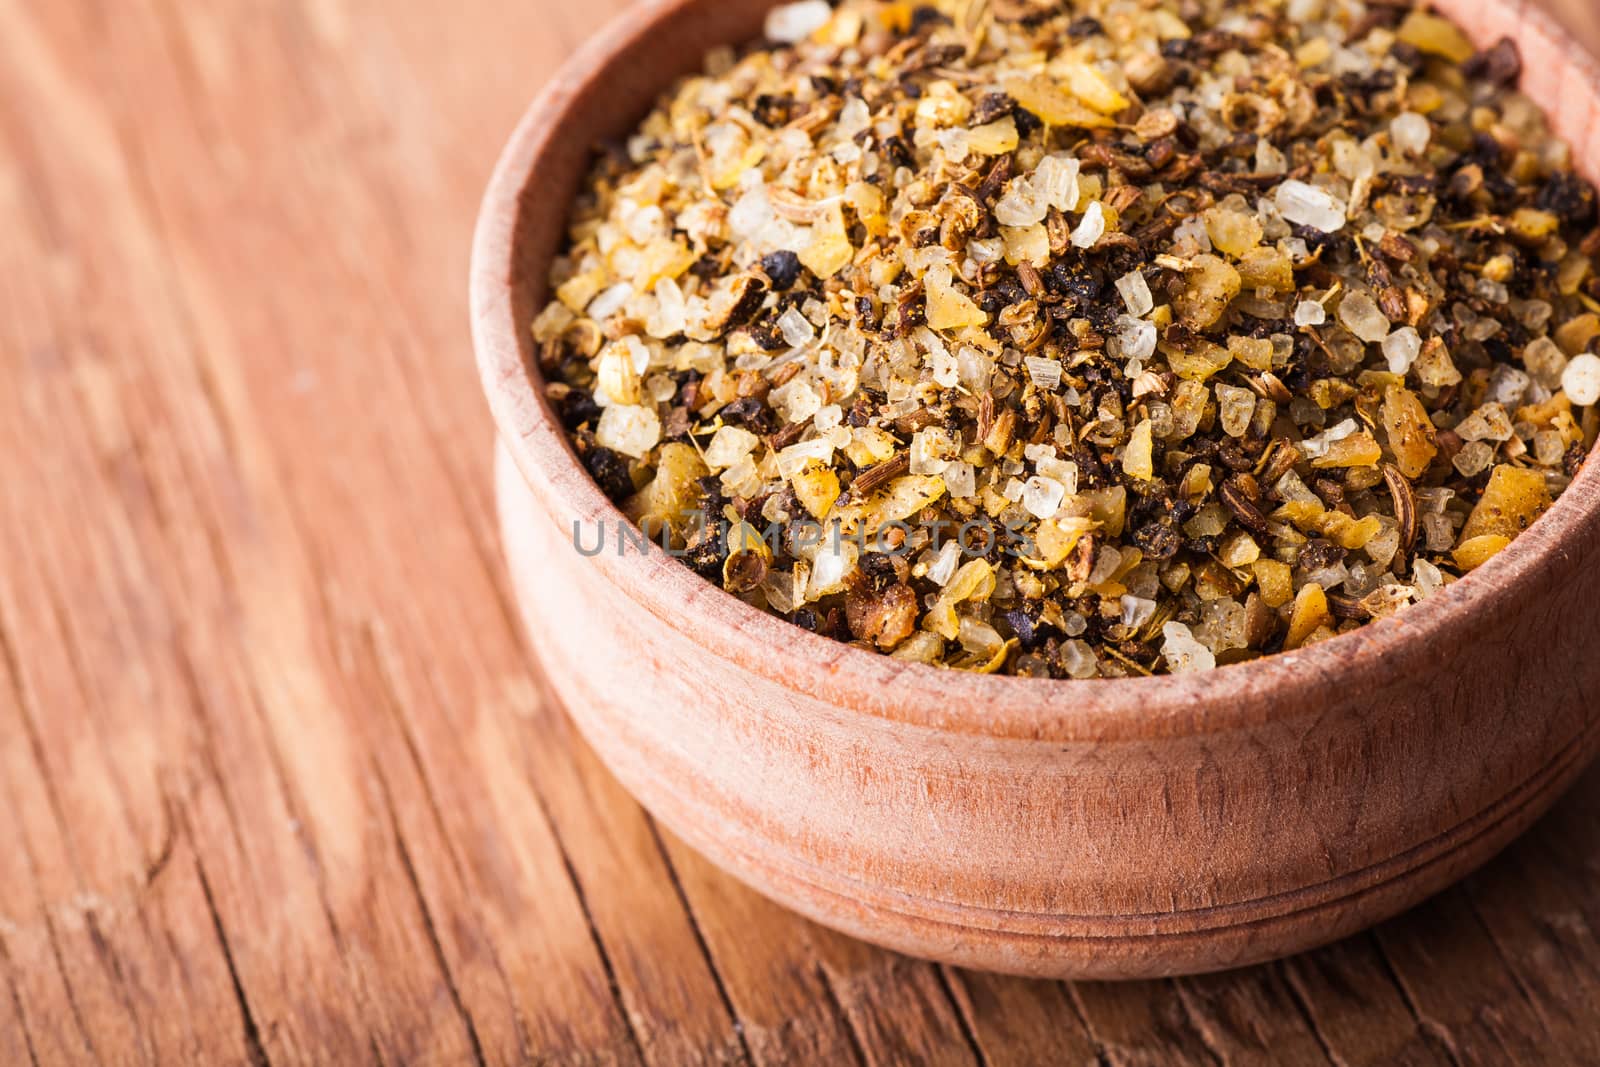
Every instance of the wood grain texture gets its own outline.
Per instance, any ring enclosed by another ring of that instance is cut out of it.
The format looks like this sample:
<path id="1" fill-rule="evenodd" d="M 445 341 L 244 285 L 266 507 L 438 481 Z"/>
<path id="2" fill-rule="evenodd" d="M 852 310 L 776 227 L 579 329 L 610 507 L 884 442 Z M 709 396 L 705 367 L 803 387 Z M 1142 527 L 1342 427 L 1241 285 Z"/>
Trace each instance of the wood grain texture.
<path id="1" fill-rule="evenodd" d="M 1589 773 L 1556 811 L 1498 861 L 1436 901 L 1367 935 L 1286 963 L 1184 983 L 1070 987 L 930 967 L 836 939 L 720 875 L 644 815 L 578 740 L 531 665 L 497 559 L 488 420 L 468 366 L 463 285 L 471 220 L 494 152 L 552 66 L 622 5 L 348 0 L 0 3 L 0 545 L 0 1064 L 135 1064 L 904 1062 L 923 1054 L 994 1063 L 1249 1062 L 1279 1043 L 1313 1063 L 1593 1063 L 1600 918 L 1600 772 Z M 1588 0 L 1565 0 L 1574 19 L 1591 16 Z"/>

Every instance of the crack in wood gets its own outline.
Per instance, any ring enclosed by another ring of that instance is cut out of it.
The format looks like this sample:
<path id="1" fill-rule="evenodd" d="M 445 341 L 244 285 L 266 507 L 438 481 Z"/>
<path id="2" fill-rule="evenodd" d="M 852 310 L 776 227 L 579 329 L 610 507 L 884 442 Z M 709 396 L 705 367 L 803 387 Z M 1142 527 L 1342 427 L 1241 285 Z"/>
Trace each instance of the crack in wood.
<path id="1" fill-rule="evenodd" d="M 1390 981 L 1394 984 L 1421 1033 L 1435 1041 L 1454 1067 L 1465 1067 L 1454 1037 L 1446 1026 L 1423 1013 L 1412 992 L 1402 979 L 1378 932 L 1374 931 L 1359 936 L 1369 941 L 1372 945 L 1376 956 Z"/>
<path id="2" fill-rule="evenodd" d="M 655 847 L 666 870 L 676 897 L 689 923 L 694 939 L 710 973 L 719 998 L 730 1020 L 734 1021 L 734 1029 L 743 1063 L 755 1063 L 741 1020 L 727 989 L 726 981 L 717 966 L 698 918 L 692 906 L 654 817 L 645 812 L 644 818 Z"/>
<path id="3" fill-rule="evenodd" d="M 17 982 L 16 969 L 4 937 L 4 931 L 0 928 L 0 971 L 4 971 L 10 1001 L 28 1054 L 30 1067 L 40 1067 L 40 1060 Z"/>
<path id="4" fill-rule="evenodd" d="M 441 973 L 451 1000 L 466 1029 L 470 1043 L 474 1062 L 479 1067 L 488 1067 L 476 1025 L 463 1000 L 442 946 L 433 917 L 400 826 L 400 821 L 395 811 L 390 788 L 380 768 L 374 760 L 371 771 L 378 783 L 393 838 L 436 963 Z"/>
<path id="5" fill-rule="evenodd" d="M 978 1038 L 973 1024 L 961 999 L 956 995 L 955 984 L 960 981 L 959 973 L 949 965 L 935 964 L 933 970 L 945 997 L 976 1063 L 983 1067 L 990 1067 L 990 1060 Z"/>

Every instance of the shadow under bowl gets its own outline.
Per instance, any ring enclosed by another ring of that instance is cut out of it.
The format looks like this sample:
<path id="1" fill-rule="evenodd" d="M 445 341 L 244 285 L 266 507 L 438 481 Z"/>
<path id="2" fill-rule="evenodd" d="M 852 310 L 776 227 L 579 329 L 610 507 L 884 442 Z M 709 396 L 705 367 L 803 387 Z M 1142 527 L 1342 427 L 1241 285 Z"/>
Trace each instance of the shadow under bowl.
<path id="1" fill-rule="evenodd" d="M 759 891 L 825 924 L 893 949 L 966 966 L 1057 978 L 1138 978 L 1240 966 L 1327 943 L 1390 916 L 1443 888 L 1489 858 L 1546 809 L 1600 748 L 1600 464 L 1590 463 L 1544 517 L 1487 565 L 1417 607 L 1312 647 L 1196 676 L 1058 682 L 973 675 L 895 661 L 818 637 L 740 603 L 658 552 L 581 556 L 573 541 L 624 522 L 574 458 L 531 356 L 530 326 L 595 141 L 627 132 L 675 77 L 695 69 L 708 46 L 756 37 L 767 2 L 650 0 L 578 52 L 529 110 L 502 157 L 484 202 L 474 245 L 471 290 L 475 351 L 501 442 L 497 478 L 504 543 L 520 604 L 552 685 L 588 742 L 642 805 L 690 844 Z M 1591 176 L 1600 158 L 1600 71 L 1549 22 L 1516 0 L 1439 0 L 1480 45 L 1509 35 L 1525 56 L 1524 90 L 1550 108 L 1553 124 Z"/>

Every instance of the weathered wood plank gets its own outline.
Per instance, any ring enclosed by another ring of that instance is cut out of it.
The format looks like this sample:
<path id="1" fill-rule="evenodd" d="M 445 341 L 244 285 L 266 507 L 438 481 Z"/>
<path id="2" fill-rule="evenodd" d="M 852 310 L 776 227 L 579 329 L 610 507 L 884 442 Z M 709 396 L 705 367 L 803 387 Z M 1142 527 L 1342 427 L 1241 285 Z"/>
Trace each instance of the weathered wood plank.
<path id="1" fill-rule="evenodd" d="M 862 1051 L 830 985 L 829 978 L 811 945 L 812 925 L 726 876 L 667 832 L 662 830 L 663 845 L 738 1020 L 751 1059 L 758 1064 L 803 1063 L 862 1063 Z"/>
<path id="2" fill-rule="evenodd" d="M 1286 1063 L 1309 1064 L 1329 1064 L 1329 1055 L 1296 1003 L 1279 967 L 1265 966 L 1245 970 L 1180 979 L 1175 984 L 1206 1044 L 1225 1065 Z"/>
<path id="3" fill-rule="evenodd" d="M 978 1051 L 964 1028 L 937 966 L 885 951 L 814 925 L 810 927 L 811 938 L 833 994 L 843 1009 L 869 1065 L 912 1063 L 961 1065 L 978 1063 Z"/>
<path id="4" fill-rule="evenodd" d="M 1446 1065 L 1452 1062 L 1444 1048 L 1414 1015 L 1369 935 L 1362 935 L 1285 962 L 1286 977 L 1336 1063 L 1354 1067 Z"/>
<path id="5" fill-rule="evenodd" d="M 1061 983 L 1030 980 L 947 968 L 951 990 L 985 1059 L 990 1064 L 1055 1064 L 1061 1067 L 1091 1067 L 1099 1062 L 1099 1051 Z"/>
<path id="6" fill-rule="evenodd" d="M 1116 1067 L 1149 1067 L 1174 1061 L 1199 1064 L 1215 1063 L 1219 1060 L 1196 1027 L 1176 986 L 1169 981 L 1123 983 L 1078 983 L 1065 986 L 1106 1062 Z"/>

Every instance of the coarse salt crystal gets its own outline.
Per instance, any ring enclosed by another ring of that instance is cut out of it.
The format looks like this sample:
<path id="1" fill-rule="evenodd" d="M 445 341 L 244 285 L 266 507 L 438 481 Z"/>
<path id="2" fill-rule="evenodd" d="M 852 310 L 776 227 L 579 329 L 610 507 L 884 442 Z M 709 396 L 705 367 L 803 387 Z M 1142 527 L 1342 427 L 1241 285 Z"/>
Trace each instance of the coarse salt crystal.
<path id="1" fill-rule="evenodd" d="M 1434 552 L 1448 551 L 1455 545 L 1455 529 L 1448 515 L 1441 513 L 1424 514 L 1422 519 L 1427 549 Z"/>
<path id="2" fill-rule="evenodd" d="M 1531 384 L 1529 375 L 1507 364 L 1497 364 L 1491 372 L 1485 399 L 1502 404 L 1508 408 L 1513 408 L 1521 404 Z"/>
<path id="3" fill-rule="evenodd" d="M 746 190 L 729 210 L 727 221 L 729 228 L 736 237 L 750 238 L 759 233 L 777 218 L 764 186 L 757 185 Z"/>
<path id="4" fill-rule="evenodd" d="M 1303 300 L 1295 307 L 1294 318 L 1295 324 L 1299 327 L 1319 326 L 1327 322 L 1326 308 L 1317 300 Z"/>
<path id="5" fill-rule="evenodd" d="M 1231 649 L 1249 647 L 1247 613 L 1242 604 L 1230 598 L 1207 602 L 1202 608 L 1202 621 L 1197 639 L 1216 654 Z"/>
<path id="6" fill-rule="evenodd" d="M 1455 427 L 1456 434 L 1463 440 L 1468 442 L 1489 441 L 1502 442 L 1510 439 L 1514 431 L 1510 418 L 1503 405 L 1491 402 L 1483 404 Z"/>
<path id="7" fill-rule="evenodd" d="M 1371 343 L 1381 342 L 1389 335 L 1391 322 L 1383 313 L 1370 295 L 1358 290 L 1348 293 L 1340 303 L 1339 320 L 1361 340 Z"/>
<path id="8" fill-rule="evenodd" d="M 1095 652 L 1087 643 L 1077 639 L 1064 642 L 1059 652 L 1060 661 L 1070 677 L 1077 679 L 1094 678 L 1098 673 L 1098 662 Z"/>
<path id="9" fill-rule="evenodd" d="M 787 480 L 801 472 L 812 462 L 827 464 L 832 461 L 834 446 L 828 438 L 816 438 L 788 446 L 776 454 L 777 464 L 780 476 Z"/>
<path id="10" fill-rule="evenodd" d="M 1024 361 L 1031 381 L 1039 388 L 1052 391 L 1059 387 L 1062 374 L 1062 365 L 1060 361 L 1036 356 L 1027 356 Z"/>
<path id="11" fill-rule="evenodd" d="M 1155 305 L 1153 295 L 1142 271 L 1135 270 L 1117 279 L 1115 284 L 1127 307 L 1129 314 L 1137 318 L 1141 318 L 1153 311 Z"/>
<path id="12" fill-rule="evenodd" d="M 769 403 L 788 423 L 803 423 L 811 419 L 822 406 L 822 398 L 806 377 L 797 377 L 784 385 L 773 389 L 768 394 Z"/>
<path id="13" fill-rule="evenodd" d="M 1003 196 L 996 202 L 994 210 L 996 219 L 1002 226 L 1021 228 L 1031 226 L 1042 221 L 1047 215 L 1050 205 L 1045 196 L 1035 188 L 1031 180 L 1025 176 L 1012 180 Z"/>
<path id="14" fill-rule="evenodd" d="M 1108 581 L 1121 565 L 1123 558 L 1120 550 L 1110 545 L 1103 545 L 1098 551 L 1094 564 L 1086 584 L 1092 587 L 1103 584 Z"/>
<path id="15" fill-rule="evenodd" d="M 832 10 L 826 0 L 800 0 L 773 8 L 766 16 L 763 31 L 766 38 L 777 43 L 793 43 L 803 40 L 826 24 L 832 16 Z"/>
<path id="16" fill-rule="evenodd" d="M 1156 351 L 1158 335 L 1156 326 L 1150 321 L 1125 315 L 1119 317 L 1117 321 L 1118 332 L 1116 336 L 1121 346 L 1121 354 L 1130 360 L 1142 361 L 1150 358 Z"/>
<path id="17" fill-rule="evenodd" d="M 1075 494 L 1078 488 L 1079 472 L 1077 464 L 1071 461 L 1066 461 L 1053 457 L 1047 457 L 1039 459 L 1036 465 L 1038 473 L 1061 484 L 1068 495 Z"/>
<path id="18" fill-rule="evenodd" d="M 1037 475 L 1030 478 L 1024 484 L 1021 497 L 1022 506 L 1037 518 L 1044 519 L 1054 516 L 1059 509 L 1065 496 L 1065 487 L 1053 479 Z"/>
<path id="19" fill-rule="evenodd" d="M 1534 454 L 1538 462 L 1546 466 L 1555 466 L 1561 463 L 1567 449 L 1566 441 L 1560 432 L 1552 430 L 1543 430 L 1535 434 L 1533 441 Z"/>
<path id="20" fill-rule="evenodd" d="M 815 337 L 815 330 L 811 323 L 796 309 L 791 307 L 780 316 L 777 322 L 778 327 L 786 343 L 793 348 L 800 348 L 810 343 Z"/>
<path id="21" fill-rule="evenodd" d="M 846 140 L 851 139 L 871 126 L 871 112 L 865 101 L 859 96 L 850 96 L 844 104 L 835 123 L 835 135 Z"/>
<path id="22" fill-rule="evenodd" d="M 822 549 L 816 553 L 806 594 L 807 599 L 812 600 L 843 590 L 843 579 L 855 569 L 859 552 L 858 546 L 848 537 L 825 537 Z"/>
<path id="23" fill-rule="evenodd" d="M 1528 344 L 1521 355 L 1523 363 L 1533 377 L 1540 385 L 1553 389 L 1559 387 L 1562 375 L 1568 363 L 1568 359 L 1564 351 L 1554 341 L 1547 337 L 1539 337 Z"/>
<path id="24" fill-rule="evenodd" d="M 1248 429 L 1256 407 L 1256 395 L 1251 389 L 1219 383 L 1216 388 L 1220 421 L 1225 432 L 1229 437 L 1242 438 Z"/>
<path id="25" fill-rule="evenodd" d="M 1278 187 L 1275 196 L 1276 206 L 1284 218 L 1291 223 L 1308 226 L 1326 233 L 1338 232 L 1347 224 L 1347 205 L 1326 191 L 1298 180 L 1288 180 Z"/>
<path id="26" fill-rule="evenodd" d="M 1273 145 L 1269 139 L 1262 137 L 1257 144 L 1255 171 L 1260 174 L 1284 174 L 1287 170 L 1287 160 L 1283 152 Z"/>
<path id="27" fill-rule="evenodd" d="M 1453 466 L 1465 477 L 1473 477 L 1487 469 L 1493 459 L 1494 453 L 1493 447 L 1482 441 L 1472 441 L 1463 446 L 1452 460 Z"/>
<path id="28" fill-rule="evenodd" d="M 1132 630 L 1140 628 L 1154 616 L 1158 602 L 1129 594 L 1120 597 L 1121 617 L 1122 624 Z"/>
<path id="29" fill-rule="evenodd" d="M 1382 349 L 1391 373 L 1402 376 L 1407 373 L 1421 351 L 1422 341 L 1418 331 L 1409 325 L 1396 330 L 1382 341 Z"/>
<path id="30" fill-rule="evenodd" d="M 965 128 L 953 127 L 937 132 L 937 139 L 948 160 L 953 163 L 959 163 L 965 160 L 969 153 L 969 143 L 968 132 Z"/>
<path id="31" fill-rule="evenodd" d="M 976 479 L 975 468 L 969 463 L 958 460 L 949 463 L 944 469 L 941 476 L 951 497 L 957 499 L 971 498 L 976 493 Z"/>
<path id="32" fill-rule="evenodd" d="M 1071 244 L 1075 247 L 1082 249 L 1092 248 L 1106 232 L 1106 222 L 1103 206 L 1099 201 L 1092 202 L 1071 237 Z"/>
<path id="33" fill-rule="evenodd" d="M 1413 584 L 1421 600 L 1442 589 L 1445 583 L 1443 574 L 1437 566 L 1425 559 L 1419 557 L 1412 562 Z"/>
<path id="34" fill-rule="evenodd" d="M 704 450 L 703 457 L 707 466 L 713 469 L 722 469 L 731 467 L 750 454 L 759 442 L 757 435 L 743 428 L 729 425 L 724 425 L 718 429 Z"/>
<path id="35" fill-rule="evenodd" d="M 930 580 L 941 586 L 948 585 L 960 562 L 960 548 L 956 540 L 952 539 L 942 545 L 928 569 L 927 576 Z"/>
<path id="36" fill-rule="evenodd" d="M 1562 372 L 1561 385 L 1570 402 L 1578 406 L 1590 406 L 1600 402 L 1600 357 L 1585 352 L 1573 358 Z"/>
<path id="37" fill-rule="evenodd" d="M 659 443 L 662 425 L 654 409 L 632 405 L 613 405 L 604 409 L 595 430 L 595 440 L 603 446 L 634 458 L 641 458 Z"/>
<path id="38" fill-rule="evenodd" d="M 974 393 L 980 393 L 987 388 L 993 372 L 993 360 L 981 351 L 971 346 L 964 346 L 956 352 L 959 384 Z"/>
<path id="39" fill-rule="evenodd" d="M 1202 253 L 1211 252 L 1214 248 L 1202 217 L 1197 214 L 1186 219 L 1172 231 L 1174 243 L 1191 243 Z"/>
<path id="40" fill-rule="evenodd" d="M 1078 159 L 1066 155 L 1054 154 L 1043 158 L 1037 166 L 1031 178 L 1030 184 L 1045 200 L 1048 206 L 1064 212 L 1074 210 L 1080 197 L 1079 176 L 1081 165 Z"/>
<path id="41" fill-rule="evenodd" d="M 1301 442 L 1300 448 L 1308 457 L 1317 458 L 1326 455 L 1333 444 L 1359 431 L 1359 426 L 1354 419 L 1347 419 L 1318 435 L 1308 438 Z"/>
<path id="42" fill-rule="evenodd" d="M 1166 622 L 1162 628 L 1163 640 L 1162 649 L 1169 670 L 1176 673 L 1214 669 L 1216 665 L 1215 654 L 1195 638 L 1187 625 L 1176 622 Z"/>
<path id="43" fill-rule="evenodd" d="M 948 434 L 940 427 L 925 427 L 914 434 L 909 452 L 909 471 L 915 475 L 938 475 L 944 471 L 954 456 L 955 449 Z"/>
<path id="44" fill-rule="evenodd" d="M 1415 155 L 1419 155 L 1427 149 L 1432 137 L 1431 125 L 1425 117 L 1417 113 L 1407 111 L 1395 116 L 1390 125 L 1390 134 L 1394 146 L 1403 152 Z"/>
<path id="45" fill-rule="evenodd" d="M 633 292 L 633 287 L 626 283 L 618 283 L 606 289 L 593 298 L 586 308 L 586 315 L 597 321 L 602 321 L 620 311 Z"/>

